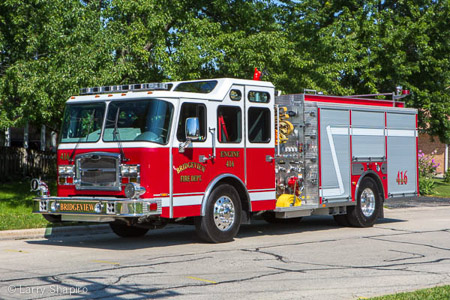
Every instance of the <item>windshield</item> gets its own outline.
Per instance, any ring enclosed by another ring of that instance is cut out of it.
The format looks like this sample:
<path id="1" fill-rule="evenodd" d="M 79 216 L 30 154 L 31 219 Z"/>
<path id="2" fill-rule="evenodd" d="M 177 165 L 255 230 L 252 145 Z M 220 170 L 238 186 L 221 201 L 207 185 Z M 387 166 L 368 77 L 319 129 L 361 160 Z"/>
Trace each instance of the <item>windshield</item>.
<path id="1" fill-rule="evenodd" d="M 109 104 L 103 140 L 106 141 L 148 141 L 163 144 L 167 144 L 169 136 L 170 125 L 173 112 L 173 105 L 165 101 L 154 99 L 149 100 L 127 101 L 114 101 Z"/>
<path id="2" fill-rule="evenodd" d="M 99 140 L 101 133 L 101 129 L 103 121 L 105 109 L 105 103 L 90 103 L 88 104 L 71 104 L 67 105 L 65 111 L 63 119 L 61 139 L 60 143 L 95 142 Z"/>

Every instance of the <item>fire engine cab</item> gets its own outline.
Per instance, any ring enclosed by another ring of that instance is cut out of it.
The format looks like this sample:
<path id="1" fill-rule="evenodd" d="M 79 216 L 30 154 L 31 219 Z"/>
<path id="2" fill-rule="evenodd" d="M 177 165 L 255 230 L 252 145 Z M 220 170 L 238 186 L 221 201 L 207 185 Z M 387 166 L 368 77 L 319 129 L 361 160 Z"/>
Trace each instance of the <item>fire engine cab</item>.
<path id="1" fill-rule="evenodd" d="M 67 101 L 57 154 L 57 196 L 50 196 L 47 184 L 39 179 L 32 180 L 32 189 L 40 194 L 34 201 L 34 212 L 42 214 L 48 221 L 108 222 L 115 233 L 123 237 L 145 235 L 150 228 L 158 228 L 170 223 L 195 224 L 198 235 L 206 242 L 225 242 L 233 240 L 241 225 L 260 215 L 269 222 L 280 222 L 317 214 L 333 216 L 339 225 L 362 227 L 372 226 L 377 219 L 383 216 L 383 201 L 389 197 L 418 195 L 417 126 L 417 110 L 404 107 L 404 102 L 350 96 L 342 97 L 321 95 L 314 92 L 276 96 L 273 84 L 264 81 L 223 78 L 217 79 L 83 88 L 79 96 L 73 96 Z"/>

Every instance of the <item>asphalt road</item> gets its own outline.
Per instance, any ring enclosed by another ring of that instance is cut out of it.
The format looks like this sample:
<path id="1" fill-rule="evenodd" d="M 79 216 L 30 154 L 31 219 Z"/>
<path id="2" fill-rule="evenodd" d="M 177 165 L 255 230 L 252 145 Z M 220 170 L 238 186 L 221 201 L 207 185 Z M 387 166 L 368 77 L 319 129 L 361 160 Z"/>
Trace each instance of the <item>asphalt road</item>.
<path id="1" fill-rule="evenodd" d="M 251 225 L 244 225 L 235 241 L 227 244 L 205 244 L 196 239 L 193 228 L 188 226 L 170 226 L 165 229 L 151 232 L 142 238 L 121 239 L 111 234 L 44 239 L 0 241 L 0 299 L 40 299 L 44 298 L 97 299 L 105 298 L 126 299 L 168 298 L 187 299 L 355 299 L 446 284 L 450 284 L 450 206 L 429 207 L 385 209 L 385 218 L 371 228 L 345 228 L 336 226 L 331 217 L 310 217 L 297 224 L 285 225 L 271 225 L 259 220 Z"/>

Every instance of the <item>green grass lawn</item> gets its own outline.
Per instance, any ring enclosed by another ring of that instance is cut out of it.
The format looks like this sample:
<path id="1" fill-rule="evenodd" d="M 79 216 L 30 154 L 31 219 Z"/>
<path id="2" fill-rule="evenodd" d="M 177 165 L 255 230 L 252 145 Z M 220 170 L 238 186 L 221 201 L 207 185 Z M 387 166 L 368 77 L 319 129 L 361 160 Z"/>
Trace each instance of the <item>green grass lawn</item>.
<path id="1" fill-rule="evenodd" d="M 450 198 L 450 183 L 445 183 L 443 179 L 435 179 L 435 188 L 433 194 L 429 195 L 430 196 L 441 197 Z"/>
<path id="2" fill-rule="evenodd" d="M 450 285 L 445 285 L 447 286 L 443 286 L 425 289 L 419 290 L 413 292 L 401 293 L 372 298 L 369 300 L 446 300 L 450 299 Z"/>
<path id="3" fill-rule="evenodd" d="M 0 230 L 22 229 L 27 228 L 40 228 L 45 227 L 50 223 L 38 214 L 32 214 L 32 198 L 36 195 L 34 192 L 30 192 L 30 183 L 25 181 L 14 183 L 0 184 Z M 56 192 L 56 185 L 50 187 L 52 194 Z"/>

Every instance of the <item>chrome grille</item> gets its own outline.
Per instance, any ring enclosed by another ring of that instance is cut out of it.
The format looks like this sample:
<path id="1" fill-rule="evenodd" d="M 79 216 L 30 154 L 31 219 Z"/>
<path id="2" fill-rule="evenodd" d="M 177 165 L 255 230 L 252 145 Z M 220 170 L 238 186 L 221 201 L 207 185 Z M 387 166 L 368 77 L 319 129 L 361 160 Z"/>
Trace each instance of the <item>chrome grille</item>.
<path id="1" fill-rule="evenodd" d="M 120 154 L 101 152 L 94 152 L 77 155 L 76 158 L 76 170 L 75 185 L 77 190 L 103 190 L 120 191 L 121 189 L 119 165 L 120 167 Z"/>

